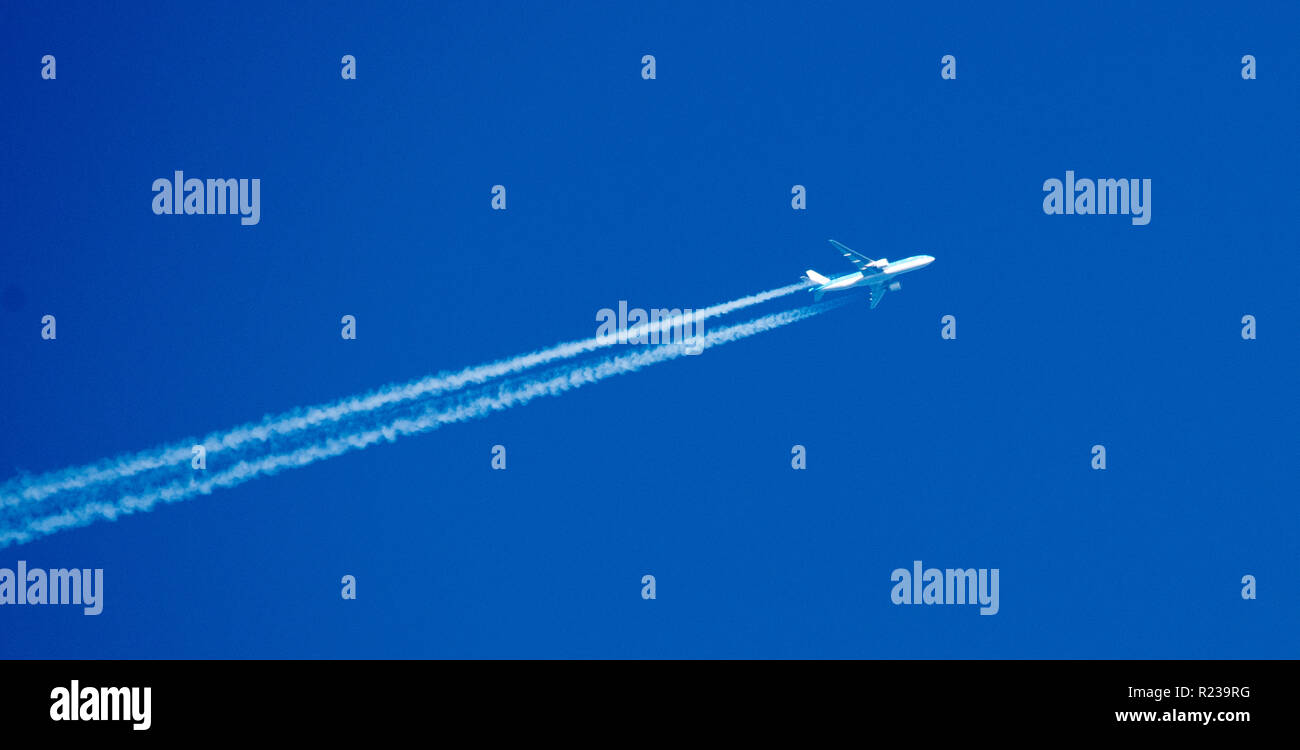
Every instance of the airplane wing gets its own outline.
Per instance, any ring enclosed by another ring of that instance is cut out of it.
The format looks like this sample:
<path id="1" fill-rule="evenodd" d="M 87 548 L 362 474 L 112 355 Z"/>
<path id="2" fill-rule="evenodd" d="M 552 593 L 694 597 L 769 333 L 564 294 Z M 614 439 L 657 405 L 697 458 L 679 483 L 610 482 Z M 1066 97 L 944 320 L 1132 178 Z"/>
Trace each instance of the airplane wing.
<path id="1" fill-rule="evenodd" d="M 881 284 L 868 287 L 868 291 L 871 309 L 875 309 L 885 294 L 887 289 L 885 285 Z"/>
<path id="2" fill-rule="evenodd" d="M 840 243 L 832 239 L 828 241 L 847 259 L 860 271 L 865 273 L 869 272 L 873 267 L 874 260 L 851 249 Z"/>

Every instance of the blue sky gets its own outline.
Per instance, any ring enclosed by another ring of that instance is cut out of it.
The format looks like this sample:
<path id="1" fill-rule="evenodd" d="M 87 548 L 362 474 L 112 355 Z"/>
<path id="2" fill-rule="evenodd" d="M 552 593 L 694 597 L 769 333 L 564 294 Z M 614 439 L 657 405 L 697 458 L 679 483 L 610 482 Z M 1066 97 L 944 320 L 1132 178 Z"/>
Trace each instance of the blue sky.
<path id="1" fill-rule="evenodd" d="M 104 567 L 106 604 L 98 618 L 60 607 L 0 608 L 0 658 L 306 657 L 1297 657 L 1297 303 L 1295 7 L 1186 4 L 1176 15 L 1128 5 L 881 8 L 858 4 L 455 4 L 196 7 L 161 3 L 128 8 L 9 6 L 0 9 L 4 234 L 0 268 L 0 481 L 184 439 L 301 406 L 594 334 L 601 307 L 699 307 L 793 282 L 803 269 L 850 270 L 825 241 L 831 236 L 873 257 L 937 256 L 873 311 L 863 304 L 504 413 L 312 465 L 170 507 L 0 550 L 0 566 Z M 968 606 L 893 606 L 889 572 L 919 559 L 932 566 L 999 568 L 1001 612 L 985 618 Z M 231 216 L 154 216 L 150 183 L 179 169 L 191 176 L 261 178 L 261 223 L 246 228 Z M 1125 216 L 1045 216 L 1041 184 L 1066 174 L 1153 180 L 1152 223 L 1133 227 Z M 358 317 L 358 340 L 339 338 L 340 315 Z M 41 341 L 39 319 L 57 315 L 58 340 Z M 508 187 L 508 210 L 489 209 L 492 185 Z M 508 470 L 489 469 L 492 445 L 508 447 Z M 1107 446 L 1108 469 L 1090 470 L 1091 445 Z M 808 470 L 791 470 L 791 445 L 807 446 Z M 341 575 L 357 576 L 358 599 L 339 598 Z M 958 339 L 940 339 L 940 317 L 957 316 Z M 1243 314 L 1257 316 L 1259 339 L 1241 340 Z M 957 56 L 957 80 L 939 78 L 942 55 Z M 1241 55 L 1257 56 L 1258 79 L 1241 79 Z M 340 79 L 342 55 L 357 56 L 357 80 Z M 40 79 L 43 54 L 57 56 L 57 80 Z M 807 210 L 790 209 L 793 184 L 807 186 Z M 657 599 L 642 601 L 640 578 L 657 576 Z M 656 55 L 656 80 L 641 79 L 641 55 Z M 1240 598 L 1245 574 L 1257 576 L 1258 600 Z"/>

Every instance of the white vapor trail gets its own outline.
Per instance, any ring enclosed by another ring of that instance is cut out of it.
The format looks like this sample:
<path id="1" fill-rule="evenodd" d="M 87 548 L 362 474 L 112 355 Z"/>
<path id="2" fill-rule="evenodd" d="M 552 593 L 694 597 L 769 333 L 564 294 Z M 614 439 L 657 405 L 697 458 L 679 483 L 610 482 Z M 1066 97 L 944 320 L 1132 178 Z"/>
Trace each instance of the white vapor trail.
<path id="1" fill-rule="evenodd" d="M 101 499 L 74 495 L 50 508 L 34 507 L 25 516 L 5 520 L 4 508 L 0 506 L 0 547 L 26 542 L 55 532 L 154 508 L 157 504 L 173 502 L 233 486 L 289 468 L 300 467 L 379 443 L 426 432 L 444 425 L 476 419 L 529 402 L 540 396 L 554 396 L 610 377 L 681 357 L 686 351 L 681 344 L 665 344 L 627 354 L 609 355 L 597 360 L 563 365 L 545 373 L 522 377 L 468 398 L 456 393 L 430 404 L 420 400 L 400 409 L 397 414 L 379 418 L 376 411 L 360 418 L 362 424 L 341 433 L 317 436 L 309 431 L 297 446 L 275 454 L 244 458 L 202 480 L 193 477 L 119 494 L 115 498 Z M 698 340 L 700 349 L 707 349 L 797 322 L 840 306 L 849 300 L 841 299 L 773 314 L 711 331 Z"/>
<path id="2" fill-rule="evenodd" d="M 403 402 L 482 383 L 539 366 L 585 354 L 616 343 L 612 337 L 593 337 L 559 344 L 548 348 L 490 363 L 469 367 L 456 372 L 444 372 L 406 383 L 388 385 L 363 395 L 348 397 L 328 404 L 303 408 L 224 431 L 210 434 L 200 441 L 189 441 L 40 475 L 16 477 L 0 485 L 0 508 L 39 501 L 62 492 L 83 490 L 99 484 L 118 481 L 141 473 L 189 463 L 193 444 L 202 444 L 208 455 L 318 427 Z M 694 311 L 689 317 L 684 314 L 630 327 L 628 337 L 656 335 L 695 320 L 709 319 L 792 294 L 809 286 L 804 282 L 762 292 Z"/>

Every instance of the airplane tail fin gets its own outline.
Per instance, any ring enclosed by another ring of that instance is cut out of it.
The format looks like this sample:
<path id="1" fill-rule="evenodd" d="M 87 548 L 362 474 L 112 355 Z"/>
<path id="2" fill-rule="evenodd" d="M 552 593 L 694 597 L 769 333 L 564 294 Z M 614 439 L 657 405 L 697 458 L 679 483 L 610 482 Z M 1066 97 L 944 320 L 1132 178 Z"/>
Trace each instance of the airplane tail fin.
<path id="1" fill-rule="evenodd" d="M 815 301 L 820 301 L 825 291 L 821 287 L 831 280 L 812 269 L 808 269 L 805 273 L 804 279 L 817 286 L 809 290 L 813 292 Z"/>

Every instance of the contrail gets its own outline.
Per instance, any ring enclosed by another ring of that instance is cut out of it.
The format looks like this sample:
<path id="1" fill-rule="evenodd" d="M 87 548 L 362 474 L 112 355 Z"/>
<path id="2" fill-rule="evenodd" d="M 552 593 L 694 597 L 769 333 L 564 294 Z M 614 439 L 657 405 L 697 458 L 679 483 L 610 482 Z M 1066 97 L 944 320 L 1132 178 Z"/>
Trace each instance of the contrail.
<path id="1" fill-rule="evenodd" d="M 402 384 L 392 384 L 363 395 L 348 397 L 329 404 L 304 408 L 206 436 L 200 441 L 191 441 L 153 449 L 41 475 L 19 477 L 0 484 L 0 507 L 39 501 L 60 492 L 81 490 L 98 484 L 117 481 L 140 473 L 189 463 L 193 444 L 202 444 L 208 455 L 241 446 L 251 441 L 264 442 L 271 438 L 313 428 L 394 404 L 476 384 L 594 351 L 618 342 L 613 337 L 594 337 L 560 344 L 526 354 L 453 372 L 444 372 Z M 656 335 L 696 320 L 702 321 L 785 296 L 806 288 L 808 283 L 802 282 L 750 295 L 695 311 L 689 316 L 682 314 L 628 328 L 628 337 Z"/>
<path id="2" fill-rule="evenodd" d="M 666 344 L 633 353 L 606 356 L 593 362 L 565 364 L 545 373 L 525 376 L 498 385 L 477 389 L 482 395 L 459 393 L 449 395 L 430 404 L 422 401 L 411 404 L 386 420 L 374 420 L 342 434 L 321 436 L 285 452 L 243 459 L 203 480 L 191 478 L 120 495 L 113 500 L 74 496 L 54 503 L 55 507 L 34 507 L 22 514 L 0 507 L 0 547 L 29 541 L 62 530 L 152 509 L 159 503 L 174 502 L 236 485 L 289 468 L 295 468 L 402 437 L 427 432 L 443 425 L 467 421 L 525 404 L 540 396 L 556 396 L 581 386 L 680 357 L 687 352 L 682 344 Z M 846 298 L 773 314 L 714 330 L 697 339 L 700 351 L 800 321 L 847 303 Z"/>

